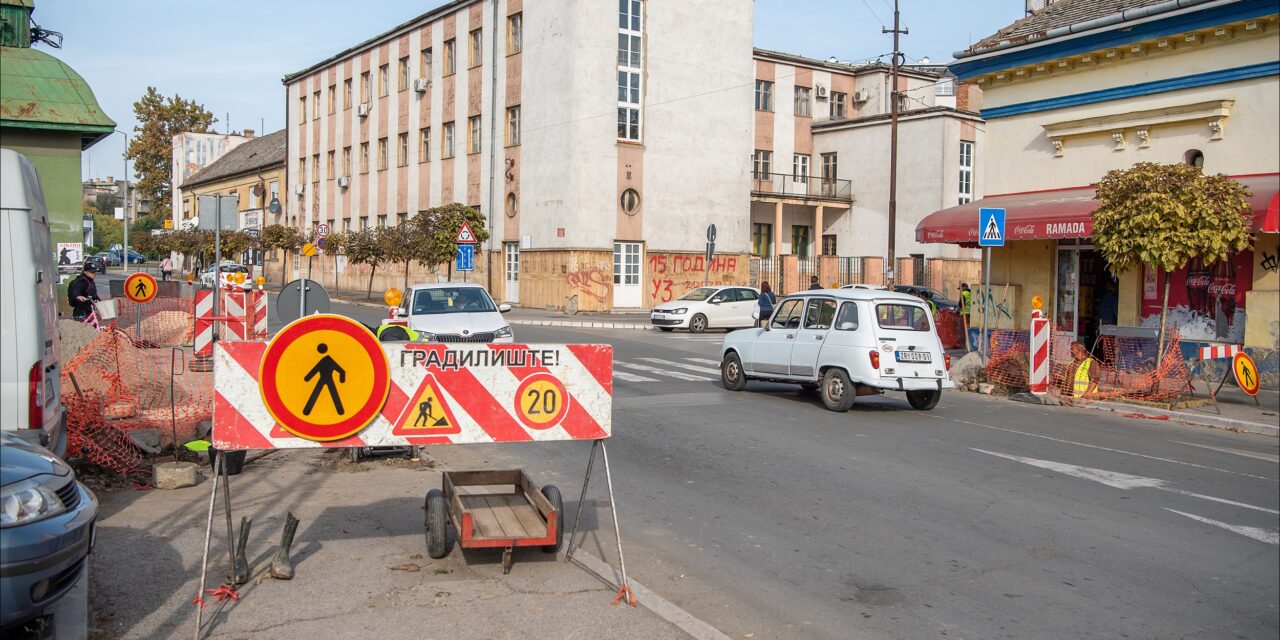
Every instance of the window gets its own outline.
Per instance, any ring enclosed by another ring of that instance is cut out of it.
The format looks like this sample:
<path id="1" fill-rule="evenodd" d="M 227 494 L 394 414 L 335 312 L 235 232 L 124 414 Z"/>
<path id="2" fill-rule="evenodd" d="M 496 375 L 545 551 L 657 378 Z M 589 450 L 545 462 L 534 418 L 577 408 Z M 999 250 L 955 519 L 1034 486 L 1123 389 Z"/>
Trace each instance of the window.
<path id="1" fill-rule="evenodd" d="M 791 253 L 801 259 L 808 259 L 810 256 L 810 227 L 806 225 L 792 225 L 792 238 Z"/>
<path id="2" fill-rule="evenodd" d="M 516 216 L 518 212 L 518 200 L 515 192 L 507 193 L 505 200 L 505 212 L 507 217 L 512 218 Z"/>
<path id="3" fill-rule="evenodd" d="M 960 141 L 959 170 L 959 193 L 958 204 L 965 204 L 972 201 L 973 191 L 972 178 L 973 180 L 973 159 L 974 143 L 969 141 Z"/>
<path id="4" fill-rule="evenodd" d="M 369 220 L 368 216 L 361 216 L 360 220 L 360 224 L 359 226 L 361 230 L 365 230 L 369 228 Z"/>
<path id="5" fill-rule="evenodd" d="M 455 48 L 455 39 L 449 39 L 444 42 L 444 57 L 445 55 L 443 74 L 445 76 L 453 75 L 456 71 Z"/>
<path id="6" fill-rule="evenodd" d="M 622 67 L 637 68 L 641 67 L 641 37 L 638 35 L 633 35 L 625 33 L 620 33 L 618 37 L 618 65 Z"/>
<path id="7" fill-rule="evenodd" d="M 351 147 L 349 146 L 343 148 L 342 172 L 341 176 L 348 177 L 351 175 Z"/>
<path id="8" fill-rule="evenodd" d="M 328 108 L 327 113 L 333 115 L 336 111 L 336 85 L 330 85 L 328 89 Z"/>
<path id="9" fill-rule="evenodd" d="M 379 66 L 378 73 L 378 93 L 379 97 L 387 96 L 389 91 L 389 64 L 384 64 Z"/>
<path id="10" fill-rule="evenodd" d="M 624 213 L 630 215 L 634 215 L 638 210 L 640 199 L 640 195 L 635 189 L 629 188 L 624 190 L 620 198 L 620 205 Z"/>
<path id="11" fill-rule="evenodd" d="M 360 172 L 363 174 L 368 173 L 369 169 L 369 145 L 366 141 L 360 144 Z"/>
<path id="12" fill-rule="evenodd" d="M 518 105 L 507 109 L 506 136 L 506 146 L 516 146 L 520 145 L 520 107 Z"/>
<path id="13" fill-rule="evenodd" d="M 397 226 L 402 225 L 407 222 L 408 216 L 407 212 L 397 213 L 396 220 Z"/>
<path id="14" fill-rule="evenodd" d="M 468 68 L 478 67 L 482 64 L 483 46 L 482 29 L 477 29 L 470 32 L 470 55 Z"/>
<path id="15" fill-rule="evenodd" d="M 506 276 L 506 280 L 513 283 L 519 281 L 519 244 L 514 242 L 506 242 L 504 245 L 504 263 Z"/>
<path id="16" fill-rule="evenodd" d="M 320 158 L 319 154 L 314 154 L 312 157 L 312 167 L 311 165 L 312 182 L 319 182 L 320 178 Z"/>
<path id="17" fill-rule="evenodd" d="M 765 150 L 755 150 L 753 157 L 753 177 L 757 180 L 768 180 L 771 172 L 771 163 L 772 155 L 771 151 Z"/>
<path id="18" fill-rule="evenodd" d="M 824 330 L 830 329 L 836 314 L 836 302 L 831 299 L 822 299 L 816 298 L 809 300 L 805 314 L 804 323 L 804 329 Z"/>
<path id="19" fill-rule="evenodd" d="M 641 9 L 641 4 L 639 0 L 619 0 L 619 29 L 623 30 L 640 31 Z"/>
<path id="20" fill-rule="evenodd" d="M 1191 149 L 1184 153 L 1184 163 L 1191 166 L 1203 168 L 1204 164 L 1204 153 L 1197 149 Z"/>
<path id="21" fill-rule="evenodd" d="M 820 255 L 838 255 L 837 246 L 837 236 L 832 234 L 824 234 L 822 237 L 822 247 Z"/>
<path id="22" fill-rule="evenodd" d="M 473 116 L 468 119 L 468 153 L 473 154 L 480 153 L 481 149 L 481 116 Z"/>
<path id="23" fill-rule="evenodd" d="M 378 145 L 377 168 L 380 171 L 387 169 L 388 151 L 388 139 L 384 137 L 378 140 Z"/>
<path id="24" fill-rule="evenodd" d="M 618 138 L 623 140 L 634 141 L 640 141 L 639 126 L 639 109 L 623 107 L 619 107 L 618 112 Z"/>
<path id="25" fill-rule="evenodd" d="M 801 183 L 808 182 L 810 158 L 808 155 L 796 154 L 793 159 L 793 182 Z"/>
<path id="26" fill-rule="evenodd" d="M 306 120 L 307 106 L 307 100 L 305 95 L 299 98 L 299 123 L 304 124 Z"/>
<path id="27" fill-rule="evenodd" d="M 377 219 L 377 226 L 381 228 L 387 226 L 387 214 L 382 214 L 377 216 L 376 221 Z"/>
<path id="28" fill-rule="evenodd" d="M 343 220 L 343 226 L 342 228 L 343 232 L 351 232 L 351 218 L 347 218 Z"/>
<path id="29" fill-rule="evenodd" d="M 312 106 L 313 106 L 312 115 L 312 120 L 318 120 L 320 116 L 321 92 L 318 90 L 313 93 Z"/>
<path id="30" fill-rule="evenodd" d="M 433 61 L 432 50 L 431 48 L 426 48 L 421 51 L 420 56 L 420 72 L 422 78 L 431 79 Z"/>
<path id="31" fill-rule="evenodd" d="M 641 141 L 641 103 L 643 67 L 642 54 L 642 31 L 641 2 L 637 0 L 619 0 L 619 21 L 617 67 L 618 89 L 618 138 L 627 141 Z"/>
<path id="32" fill-rule="evenodd" d="M 876 304 L 876 319 L 880 328 L 899 330 L 922 331 L 928 331 L 930 327 L 929 311 L 925 308 L 911 304 L 899 303 Z"/>
<path id="33" fill-rule="evenodd" d="M 822 164 L 821 171 L 822 181 L 829 183 L 834 182 L 837 178 L 837 154 L 833 152 L 831 153 L 825 153 L 821 154 Z"/>
<path id="34" fill-rule="evenodd" d="M 773 225 L 769 223 L 753 223 L 752 228 L 752 254 L 762 256 L 769 256 L 773 255 Z"/>
<path id="35" fill-rule="evenodd" d="M 336 152 L 331 150 L 327 152 L 326 161 L 327 161 L 326 170 L 326 175 L 327 179 L 335 179 L 335 161 Z"/>
<path id="36" fill-rule="evenodd" d="M 800 117 L 811 117 L 810 100 L 811 89 L 808 87 L 803 87 L 795 86 L 794 109 L 794 115 Z"/>
<path id="37" fill-rule="evenodd" d="M 407 56 L 399 59 L 398 68 L 398 91 L 406 91 L 409 87 L 409 59 Z"/>
<path id="38" fill-rule="evenodd" d="M 400 133 L 398 136 L 397 161 L 397 166 L 403 167 L 408 164 L 408 133 Z"/>
<path id="39" fill-rule="evenodd" d="M 420 135 L 419 156 L 418 161 L 421 163 L 429 161 L 430 141 L 430 127 L 420 129 Z"/>
<path id="40" fill-rule="evenodd" d="M 771 323 L 771 327 L 780 329 L 793 328 L 799 328 L 800 326 L 803 299 L 792 299 L 783 301 L 774 314 Z"/>
<path id="41" fill-rule="evenodd" d="M 618 70 L 618 100 L 620 104 L 637 105 L 640 103 L 640 74 L 638 71 Z"/>
<path id="42" fill-rule="evenodd" d="M 510 55 L 520 53 L 522 49 L 522 13 L 515 13 L 508 17 L 507 42 L 507 54 Z"/>
<path id="43" fill-rule="evenodd" d="M 755 85 L 755 109 L 761 111 L 773 111 L 773 89 L 774 83 L 770 81 L 760 80 L 756 80 Z"/>
<path id="44" fill-rule="evenodd" d="M 842 305 L 835 321 L 835 329 L 843 331 L 857 331 L 859 324 L 859 316 L 856 302 L 845 302 Z"/>
<path id="45" fill-rule="evenodd" d="M 450 158 L 454 157 L 454 122 L 448 122 L 443 125 L 442 153 L 441 158 Z"/>
<path id="46" fill-rule="evenodd" d="M 365 103 L 369 102 L 371 91 L 371 84 L 370 75 L 368 71 L 361 73 L 360 86 L 360 102 Z"/>
<path id="47" fill-rule="evenodd" d="M 343 84 L 344 96 L 344 109 L 350 109 L 352 105 L 352 79 L 346 79 Z"/>
<path id="48" fill-rule="evenodd" d="M 846 116 L 845 106 L 847 97 L 845 93 L 837 92 L 832 92 L 830 101 L 831 119 L 844 119 Z"/>

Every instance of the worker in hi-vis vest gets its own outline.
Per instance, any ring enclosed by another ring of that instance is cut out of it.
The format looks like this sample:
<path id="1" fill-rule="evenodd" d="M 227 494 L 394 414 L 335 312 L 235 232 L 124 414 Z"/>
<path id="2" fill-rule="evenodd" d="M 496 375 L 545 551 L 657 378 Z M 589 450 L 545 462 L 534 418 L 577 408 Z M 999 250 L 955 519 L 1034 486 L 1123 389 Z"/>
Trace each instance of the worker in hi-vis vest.
<path id="1" fill-rule="evenodd" d="M 1076 342 L 1071 345 L 1072 362 L 1068 373 L 1071 386 L 1071 396 L 1077 398 L 1091 398 L 1097 394 L 1098 389 L 1099 367 L 1094 359 L 1080 342 Z"/>

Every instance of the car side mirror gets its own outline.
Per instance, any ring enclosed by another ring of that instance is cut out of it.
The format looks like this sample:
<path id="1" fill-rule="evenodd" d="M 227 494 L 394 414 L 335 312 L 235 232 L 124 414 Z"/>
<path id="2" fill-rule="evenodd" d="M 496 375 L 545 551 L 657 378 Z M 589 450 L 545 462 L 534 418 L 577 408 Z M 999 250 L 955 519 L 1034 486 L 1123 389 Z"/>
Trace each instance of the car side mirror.
<path id="1" fill-rule="evenodd" d="M 709 300 L 708 301 L 709 304 L 719 304 L 723 302 L 723 298 L 720 298 L 716 297 L 718 298 L 713 298 Z"/>
<path id="2" fill-rule="evenodd" d="M 507 303 L 503 303 L 498 306 L 499 313 L 506 313 L 512 310 L 512 306 Z"/>

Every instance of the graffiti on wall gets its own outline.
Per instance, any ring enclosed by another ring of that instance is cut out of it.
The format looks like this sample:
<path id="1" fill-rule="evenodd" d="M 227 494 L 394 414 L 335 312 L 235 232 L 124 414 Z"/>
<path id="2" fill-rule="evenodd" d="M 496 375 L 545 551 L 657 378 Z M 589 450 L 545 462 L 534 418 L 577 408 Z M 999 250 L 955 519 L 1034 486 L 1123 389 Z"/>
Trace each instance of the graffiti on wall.
<path id="1" fill-rule="evenodd" d="M 702 286 L 706 282 L 713 285 L 736 284 L 739 258 L 734 256 L 717 257 L 708 263 L 704 255 L 690 254 L 662 253 L 648 255 L 648 269 L 651 275 L 647 292 L 651 306 L 668 302 L 693 289 Z"/>
<path id="2" fill-rule="evenodd" d="M 571 291 L 592 299 L 603 304 L 608 299 L 612 288 L 612 273 L 610 268 L 593 265 L 567 273 L 566 279 Z"/>

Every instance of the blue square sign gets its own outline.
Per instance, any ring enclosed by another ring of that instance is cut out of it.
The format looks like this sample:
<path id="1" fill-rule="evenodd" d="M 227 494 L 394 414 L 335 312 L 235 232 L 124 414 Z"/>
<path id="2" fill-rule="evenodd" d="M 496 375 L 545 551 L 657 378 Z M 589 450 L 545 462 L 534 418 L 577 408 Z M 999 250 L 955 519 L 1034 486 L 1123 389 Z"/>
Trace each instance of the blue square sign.
<path id="1" fill-rule="evenodd" d="M 979 247 L 1005 246 L 1005 232 L 1006 210 L 1002 208 L 979 208 Z"/>
<path id="2" fill-rule="evenodd" d="M 469 272 L 474 270 L 474 251 L 475 245 L 471 244 L 462 244 L 457 246 L 458 252 L 456 257 L 455 270 L 462 272 Z"/>

